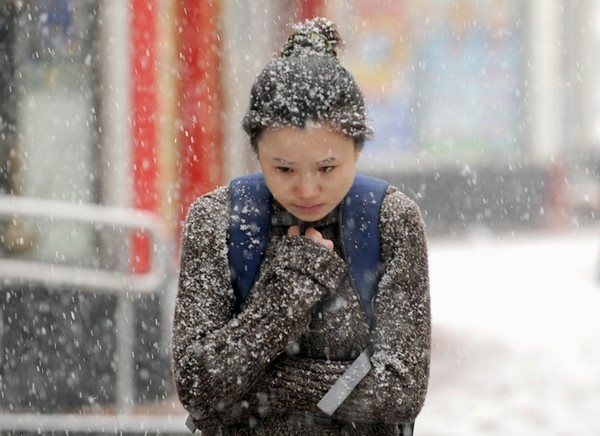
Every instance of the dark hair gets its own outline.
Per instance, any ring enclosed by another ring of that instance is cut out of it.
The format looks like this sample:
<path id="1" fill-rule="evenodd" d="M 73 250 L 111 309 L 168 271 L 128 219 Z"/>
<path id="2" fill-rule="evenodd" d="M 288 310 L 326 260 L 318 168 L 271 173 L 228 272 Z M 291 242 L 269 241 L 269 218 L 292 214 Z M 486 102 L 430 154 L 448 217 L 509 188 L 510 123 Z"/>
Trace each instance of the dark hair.
<path id="1" fill-rule="evenodd" d="M 341 65 L 337 56 L 337 50 L 342 44 L 342 40 L 333 23 L 325 18 L 315 18 L 296 26 L 296 30 L 284 44 L 279 56 L 269 62 L 255 80 L 251 91 L 249 108 L 242 122 L 242 126 L 249 136 L 252 147 L 257 152 L 260 134 L 267 129 L 287 126 L 304 128 L 308 122 L 320 122 L 327 123 L 337 131 L 353 139 L 356 148 L 360 150 L 373 131 L 367 122 L 363 95 L 352 75 Z"/>

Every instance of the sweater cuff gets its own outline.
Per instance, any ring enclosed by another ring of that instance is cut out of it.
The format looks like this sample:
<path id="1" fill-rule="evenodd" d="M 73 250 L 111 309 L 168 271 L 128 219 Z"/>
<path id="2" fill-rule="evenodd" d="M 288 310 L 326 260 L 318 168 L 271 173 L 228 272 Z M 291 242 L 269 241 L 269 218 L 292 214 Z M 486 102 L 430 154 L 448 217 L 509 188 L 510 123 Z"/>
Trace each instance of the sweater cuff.
<path id="1" fill-rule="evenodd" d="M 347 269 L 346 263 L 338 254 L 324 247 L 305 237 L 299 236 L 282 236 L 280 243 L 274 245 L 274 262 L 277 268 L 299 272 L 309 277 L 317 283 L 325 287 L 332 293 L 336 290 Z"/>
<path id="2" fill-rule="evenodd" d="M 298 409 L 313 413 L 319 414 L 320 412 L 316 405 L 346 369 L 346 364 L 339 362 L 320 363 L 317 359 L 300 359 L 283 356 L 273 366 L 272 377 L 268 380 L 266 389 L 271 395 L 272 406 L 276 411 L 283 410 L 290 404 L 294 404 Z"/>

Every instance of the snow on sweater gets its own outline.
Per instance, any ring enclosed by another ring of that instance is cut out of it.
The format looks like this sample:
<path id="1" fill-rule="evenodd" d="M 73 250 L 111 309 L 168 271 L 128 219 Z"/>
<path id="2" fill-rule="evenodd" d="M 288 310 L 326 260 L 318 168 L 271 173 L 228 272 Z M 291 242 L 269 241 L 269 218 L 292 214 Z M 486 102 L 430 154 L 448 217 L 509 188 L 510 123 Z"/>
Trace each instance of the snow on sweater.
<path id="1" fill-rule="evenodd" d="M 423 222 L 416 203 L 390 185 L 383 201 L 379 225 L 384 271 L 374 303 L 377 322 L 373 333 L 374 353 L 371 359 L 373 368 L 333 415 L 333 420 L 326 418 L 315 406 L 370 340 L 366 318 L 348 278 L 348 266 L 341 256 L 336 211 L 314 224 L 325 238 L 334 240 L 336 250 L 330 251 L 306 238 L 287 236 L 287 228 L 295 223 L 293 217 L 275 203 L 272 212 L 272 227 L 263 262 L 252 291 L 240 315 L 232 320 L 234 298 L 227 255 L 230 203 L 229 187 L 220 188 L 198 199 L 188 213 L 182 244 L 181 267 L 173 330 L 173 365 L 175 382 L 180 400 L 204 435 L 245 435 L 334 434 L 339 435 L 398 434 L 398 423 L 414 421 L 423 405 L 428 384 L 431 334 L 427 249 Z"/>

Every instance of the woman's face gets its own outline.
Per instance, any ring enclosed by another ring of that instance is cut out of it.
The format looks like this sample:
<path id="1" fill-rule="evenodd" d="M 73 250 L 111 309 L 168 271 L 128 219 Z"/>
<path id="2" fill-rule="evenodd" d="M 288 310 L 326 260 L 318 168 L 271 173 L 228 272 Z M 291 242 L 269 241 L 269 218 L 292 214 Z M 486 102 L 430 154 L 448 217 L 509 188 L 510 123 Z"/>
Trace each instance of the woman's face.
<path id="1" fill-rule="evenodd" d="M 287 211 L 302 221 L 313 222 L 323 218 L 341 202 L 349 190 L 354 180 L 356 164 L 360 152 L 356 151 L 353 140 L 325 126 L 301 129 L 292 127 L 265 130 L 258 141 L 258 157 L 267 185 L 273 196 Z"/>

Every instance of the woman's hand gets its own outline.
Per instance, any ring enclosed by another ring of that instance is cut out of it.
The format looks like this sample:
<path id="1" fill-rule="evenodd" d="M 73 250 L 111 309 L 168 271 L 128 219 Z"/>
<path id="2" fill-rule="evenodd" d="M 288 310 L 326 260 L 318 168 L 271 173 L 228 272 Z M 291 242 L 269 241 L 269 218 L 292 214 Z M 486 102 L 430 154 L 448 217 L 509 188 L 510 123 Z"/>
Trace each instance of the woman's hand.
<path id="1" fill-rule="evenodd" d="M 334 246 L 333 241 L 328 239 L 323 238 L 323 234 L 311 227 L 306 229 L 304 236 L 320 245 L 321 245 L 331 251 L 333 250 Z M 300 236 L 300 226 L 296 225 L 292 226 L 288 229 L 288 236 Z"/>

